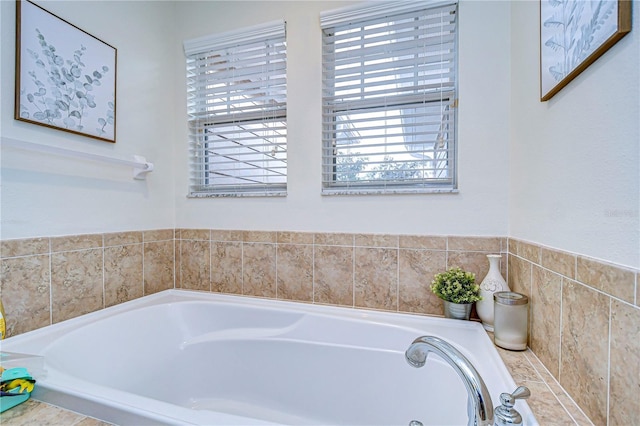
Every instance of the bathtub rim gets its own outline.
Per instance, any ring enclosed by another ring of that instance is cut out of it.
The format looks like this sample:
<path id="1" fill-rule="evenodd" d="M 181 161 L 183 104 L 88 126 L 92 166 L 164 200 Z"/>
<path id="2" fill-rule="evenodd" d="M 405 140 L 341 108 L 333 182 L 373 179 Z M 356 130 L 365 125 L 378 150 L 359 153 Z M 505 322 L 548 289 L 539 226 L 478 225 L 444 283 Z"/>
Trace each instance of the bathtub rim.
<path id="1" fill-rule="evenodd" d="M 73 330 L 116 315 L 150 306 L 169 304 L 192 301 L 200 302 L 209 301 L 261 308 L 275 311 L 284 309 L 290 311 L 351 320 L 377 323 L 411 329 L 417 328 L 416 323 L 423 327 L 431 323 L 438 327 L 468 330 L 478 334 L 485 342 L 488 349 L 495 353 L 486 361 L 491 361 L 491 367 L 496 368 L 501 380 L 510 385 L 513 389 L 501 389 L 502 392 L 511 392 L 517 386 L 488 335 L 484 330 L 480 322 L 453 320 L 425 315 L 358 308 L 262 298 L 240 295 L 231 295 L 192 290 L 170 289 L 77 317 L 6 339 L 4 345 L 29 345 L 30 341 L 44 340 L 43 351 L 59 337 Z M 45 380 L 38 391 L 34 392 L 34 399 L 52 403 L 62 407 L 108 421 L 116 420 L 103 412 L 99 406 L 88 411 L 80 399 L 88 400 L 98 405 L 109 405 L 111 410 L 120 410 L 121 401 L 105 401 L 95 394 L 79 395 L 75 389 L 59 386 L 72 397 L 68 401 L 50 396 L 54 390 L 49 388 Z M 156 415 L 161 416 L 149 424 L 158 424 L 165 414 L 131 405 L 122 413 L 133 416 L 136 424 L 145 424 L 138 419 L 147 419 Z M 535 419 L 530 407 L 524 402 L 518 408 L 525 418 Z M 466 356 L 471 353 L 469 348 L 461 347 L 459 343 L 453 342 Z M 166 404 L 140 395 L 134 395 L 136 400 L 144 400 Z M 256 423 L 261 420 L 228 415 Z M 168 424 L 179 424 L 182 420 L 173 418 Z M 112 389 L 96 384 L 99 389 Z M 263 420 L 263 424 L 273 424 Z M 493 401 L 494 407 L 499 401 Z M 122 421 L 122 415 L 116 418 Z M 181 424 L 192 424 L 187 421 Z"/>
<path id="2" fill-rule="evenodd" d="M 229 302 L 240 305 L 257 307 L 270 310 L 276 310 L 279 306 L 293 311 L 384 324 L 411 328 L 416 321 L 433 322 L 446 328 L 452 328 L 472 330 L 483 329 L 480 321 L 466 321 L 454 320 L 426 314 L 389 311 L 358 307 L 324 304 L 318 304 L 298 301 L 264 298 L 246 295 L 224 294 L 198 290 L 174 289 L 168 289 L 72 318 L 14 336 L 9 337 L 3 341 L 4 345 L 24 344 L 31 340 L 42 338 L 50 343 L 63 333 L 81 326 L 122 313 L 150 306 L 191 301 L 202 301 L 203 299 L 215 302 Z M 484 333 L 493 346 L 490 337 Z"/>

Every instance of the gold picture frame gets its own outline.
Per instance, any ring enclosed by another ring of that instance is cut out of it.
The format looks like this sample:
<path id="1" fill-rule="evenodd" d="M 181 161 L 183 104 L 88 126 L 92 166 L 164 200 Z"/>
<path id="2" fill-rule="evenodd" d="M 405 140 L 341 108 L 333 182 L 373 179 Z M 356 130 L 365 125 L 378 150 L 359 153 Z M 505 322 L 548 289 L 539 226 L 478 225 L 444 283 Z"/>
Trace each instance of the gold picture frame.
<path id="1" fill-rule="evenodd" d="M 632 2 L 628 0 L 597 0 L 593 1 L 577 0 L 567 0 L 562 2 L 555 0 L 540 0 L 540 75 L 541 101 L 546 101 L 550 99 L 610 48 L 631 31 L 631 16 Z"/>
<path id="2" fill-rule="evenodd" d="M 28 0 L 17 0 L 16 5 L 16 62 L 14 119 L 89 137 L 112 143 L 116 143 L 116 83 L 117 49 Z M 73 7 L 73 1 L 68 6 Z"/>

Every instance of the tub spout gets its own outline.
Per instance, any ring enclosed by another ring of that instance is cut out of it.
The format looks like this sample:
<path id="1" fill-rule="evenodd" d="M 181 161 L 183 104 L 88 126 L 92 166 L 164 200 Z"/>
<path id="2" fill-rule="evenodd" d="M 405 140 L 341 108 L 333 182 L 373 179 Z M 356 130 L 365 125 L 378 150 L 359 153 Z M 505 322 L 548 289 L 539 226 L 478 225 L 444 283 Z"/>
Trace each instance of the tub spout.
<path id="1" fill-rule="evenodd" d="M 423 336 L 414 340 L 405 353 L 405 357 L 410 365 L 417 368 L 421 367 L 425 365 L 428 353 L 432 352 L 438 355 L 448 363 L 457 373 L 463 381 L 468 394 L 468 406 L 467 408 L 469 417 L 468 426 L 488 426 L 493 425 L 494 415 L 493 410 L 493 406 L 489 392 L 484 382 L 479 374 L 467 358 L 450 344 L 440 338 L 433 336 Z"/>

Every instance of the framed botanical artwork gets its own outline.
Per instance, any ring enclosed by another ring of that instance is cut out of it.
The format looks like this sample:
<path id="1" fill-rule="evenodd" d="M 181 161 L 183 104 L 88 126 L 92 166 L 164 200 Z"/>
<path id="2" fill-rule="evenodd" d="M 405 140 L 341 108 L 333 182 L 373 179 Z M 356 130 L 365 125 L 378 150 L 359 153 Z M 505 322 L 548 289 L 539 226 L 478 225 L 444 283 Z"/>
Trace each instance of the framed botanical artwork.
<path id="1" fill-rule="evenodd" d="M 541 101 L 547 101 L 552 97 L 631 30 L 631 13 L 632 1 L 626 0 L 540 0 L 540 43 Z"/>
<path id="2" fill-rule="evenodd" d="M 17 0 L 16 5 L 16 64 L 15 119 L 114 143 L 116 139 L 116 78 L 117 50 L 113 47 L 28 0 Z"/>

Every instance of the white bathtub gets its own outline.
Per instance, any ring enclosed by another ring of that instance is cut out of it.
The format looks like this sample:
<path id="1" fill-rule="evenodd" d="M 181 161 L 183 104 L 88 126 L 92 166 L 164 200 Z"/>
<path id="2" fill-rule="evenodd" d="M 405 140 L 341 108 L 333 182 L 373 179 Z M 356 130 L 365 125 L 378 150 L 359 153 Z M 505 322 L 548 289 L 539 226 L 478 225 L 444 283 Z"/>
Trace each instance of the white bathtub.
<path id="1" fill-rule="evenodd" d="M 42 355 L 44 359 L 36 387 L 34 398 L 121 425 L 161 424 L 244 425 L 270 424 L 405 425 L 415 419 L 426 425 L 466 425 L 467 391 L 452 367 L 431 353 L 424 368 L 412 368 L 405 360 L 405 351 L 416 337 L 432 335 L 446 339 L 467 357 L 482 376 L 496 406 L 501 392 L 512 392 L 516 386 L 480 323 L 176 290 L 170 290 L 7 339 L 2 344 L 1 351 Z M 516 407 L 528 425 L 538 425 L 525 401 L 518 401 Z"/>

